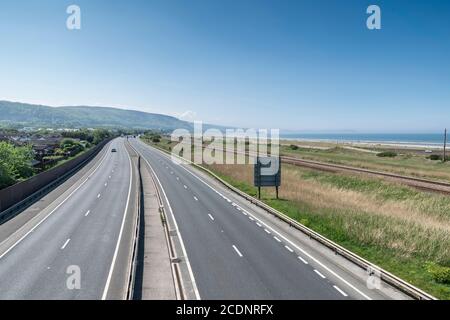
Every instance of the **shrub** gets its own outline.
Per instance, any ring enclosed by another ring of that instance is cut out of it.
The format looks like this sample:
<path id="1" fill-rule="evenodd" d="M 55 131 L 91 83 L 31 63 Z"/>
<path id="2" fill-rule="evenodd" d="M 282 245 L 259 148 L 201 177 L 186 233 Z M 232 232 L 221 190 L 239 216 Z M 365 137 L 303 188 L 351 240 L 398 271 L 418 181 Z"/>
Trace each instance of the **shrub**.
<path id="1" fill-rule="evenodd" d="M 428 157 L 429 159 L 434 161 L 438 160 L 442 160 L 442 156 L 437 154 L 433 154 Z"/>
<path id="2" fill-rule="evenodd" d="M 152 142 L 155 143 L 159 143 L 161 141 L 160 138 L 156 137 L 154 137 L 153 139 L 152 137 Z"/>
<path id="3" fill-rule="evenodd" d="M 427 272 L 432 276 L 435 281 L 441 283 L 446 284 L 450 284 L 450 268 L 448 267 L 438 265 L 435 263 L 430 262 L 426 264 L 426 266 Z"/>
<path id="4" fill-rule="evenodd" d="M 291 143 L 290 148 L 292 150 L 297 150 L 300 148 L 296 145 L 292 145 Z"/>
<path id="5" fill-rule="evenodd" d="M 383 151 L 385 152 L 381 152 L 376 155 L 379 157 L 396 157 L 397 155 L 397 153 L 392 151 Z"/>

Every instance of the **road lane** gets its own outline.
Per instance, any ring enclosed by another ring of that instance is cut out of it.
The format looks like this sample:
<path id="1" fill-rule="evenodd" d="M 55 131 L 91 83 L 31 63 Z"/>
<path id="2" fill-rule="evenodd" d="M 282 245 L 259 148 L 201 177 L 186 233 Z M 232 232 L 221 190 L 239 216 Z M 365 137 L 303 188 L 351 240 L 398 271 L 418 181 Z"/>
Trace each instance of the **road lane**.
<path id="1" fill-rule="evenodd" d="M 124 145 L 124 139 L 115 139 L 109 146 L 105 158 L 98 168 L 80 188 L 74 193 L 43 222 L 14 247 L 0 247 L 0 299 L 101 299 L 104 290 L 122 223 L 129 192 L 131 166 L 129 157 Z M 66 284 L 69 274 L 66 273 L 68 266 L 79 266 L 81 273 L 81 288 L 77 290 L 69 290 Z M 110 148 L 117 148 L 117 153 L 110 152 Z"/>

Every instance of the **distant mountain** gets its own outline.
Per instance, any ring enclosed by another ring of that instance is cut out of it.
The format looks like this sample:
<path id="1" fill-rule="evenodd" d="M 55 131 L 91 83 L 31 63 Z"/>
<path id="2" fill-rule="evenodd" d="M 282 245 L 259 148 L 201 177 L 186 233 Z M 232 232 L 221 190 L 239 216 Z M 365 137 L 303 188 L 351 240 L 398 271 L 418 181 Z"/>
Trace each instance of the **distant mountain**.
<path id="1" fill-rule="evenodd" d="M 0 126 L 29 127 L 79 128 L 84 127 L 120 128 L 139 129 L 149 129 L 172 130 L 178 128 L 191 129 L 193 125 L 189 122 L 180 120 L 175 117 L 159 114 L 105 107 L 74 106 L 64 107 L 52 107 L 46 106 L 4 101 L 0 101 Z"/>

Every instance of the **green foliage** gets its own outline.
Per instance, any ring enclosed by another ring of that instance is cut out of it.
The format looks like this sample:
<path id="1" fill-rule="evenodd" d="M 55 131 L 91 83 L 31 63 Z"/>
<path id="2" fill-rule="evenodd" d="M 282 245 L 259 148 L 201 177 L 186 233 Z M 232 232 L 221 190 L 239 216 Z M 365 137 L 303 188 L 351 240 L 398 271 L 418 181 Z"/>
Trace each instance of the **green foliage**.
<path id="1" fill-rule="evenodd" d="M 73 156 L 83 151 L 84 150 L 84 146 L 80 143 L 72 139 L 70 139 L 66 138 L 61 141 L 60 146 L 62 152 L 58 150 L 57 150 L 56 154 L 68 154 L 71 156 Z"/>
<path id="2" fill-rule="evenodd" d="M 17 147 L 5 142 L 0 142 L 0 188 L 4 188 L 8 186 L 13 184 L 18 181 L 29 177 L 33 175 L 33 169 L 31 162 L 34 158 L 34 154 L 32 150 L 31 146 Z"/>
<path id="3" fill-rule="evenodd" d="M 82 140 L 87 141 L 90 143 L 93 143 L 94 139 L 94 135 L 92 131 L 85 129 L 79 129 L 81 130 L 72 131 L 68 131 L 62 132 L 62 136 L 67 138 L 78 139 Z"/>
<path id="4" fill-rule="evenodd" d="M 104 129 L 95 129 L 93 132 L 93 138 L 94 136 L 93 142 L 94 144 L 98 144 L 104 140 L 109 138 L 113 135 L 108 130 Z"/>
<path id="5" fill-rule="evenodd" d="M 397 155 L 397 153 L 392 151 L 383 151 L 385 152 L 381 152 L 376 155 L 379 157 L 396 157 Z"/>
<path id="6" fill-rule="evenodd" d="M 292 150 L 297 150 L 300 148 L 296 145 L 291 144 L 289 148 Z"/>
<path id="7" fill-rule="evenodd" d="M 433 278 L 436 282 L 446 284 L 450 284 L 450 269 L 449 267 L 441 266 L 437 264 L 432 262 L 428 262 L 426 265 L 426 269 L 427 271 Z"/>

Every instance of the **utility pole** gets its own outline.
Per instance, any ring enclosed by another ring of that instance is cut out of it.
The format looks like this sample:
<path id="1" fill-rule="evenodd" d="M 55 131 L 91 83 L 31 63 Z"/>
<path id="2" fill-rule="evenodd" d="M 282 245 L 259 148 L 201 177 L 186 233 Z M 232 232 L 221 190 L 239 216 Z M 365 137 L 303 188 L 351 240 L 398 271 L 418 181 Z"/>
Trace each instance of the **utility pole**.
<path id="1" fill-rule="evenodd" d="M 447 136 L 447 129 L 445 129 L 444 138 L 444 151 L 443 158 L 443 162 L 446 162 L 446 152 Z"/>

